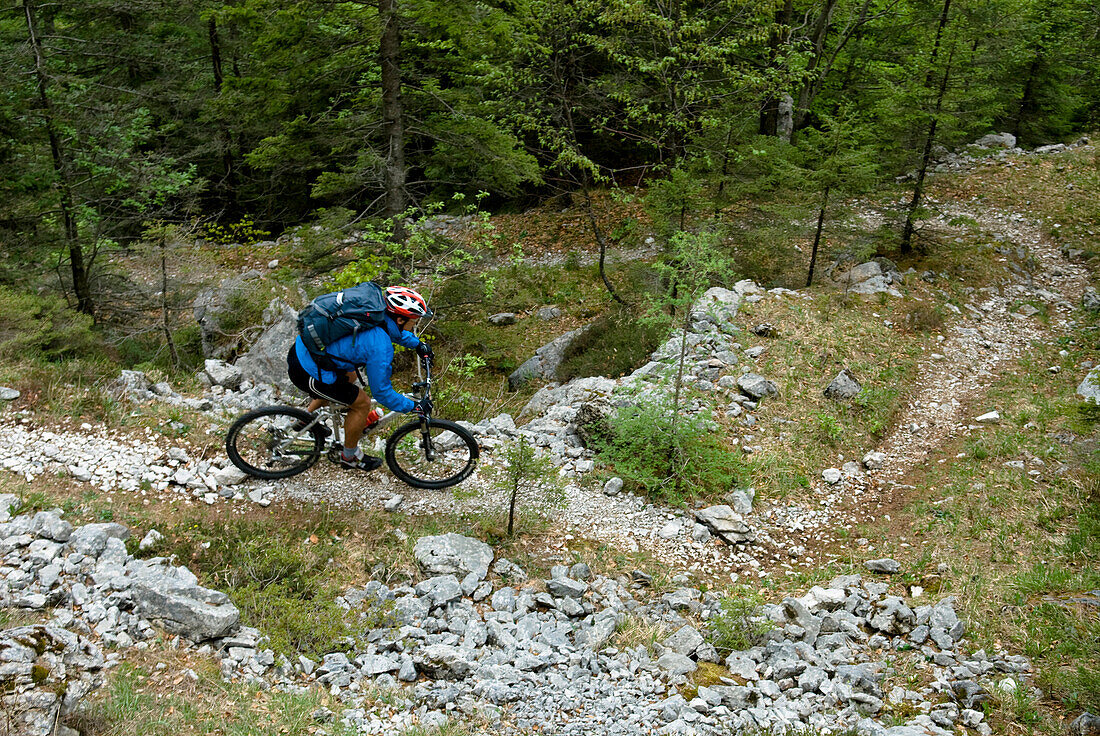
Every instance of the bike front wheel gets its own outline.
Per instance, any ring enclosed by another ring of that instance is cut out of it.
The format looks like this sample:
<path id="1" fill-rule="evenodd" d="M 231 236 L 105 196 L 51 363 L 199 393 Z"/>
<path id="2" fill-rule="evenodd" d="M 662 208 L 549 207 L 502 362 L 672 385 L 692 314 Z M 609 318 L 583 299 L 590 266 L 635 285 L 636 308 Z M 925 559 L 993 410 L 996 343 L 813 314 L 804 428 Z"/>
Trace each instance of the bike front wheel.
<path id="1" fill-rule="evenodd" d="M 302 409 L 286 406 L 269 406 L 252 411 L 239 418 L 229 429 L 226 439 L 227 454 L 234 465 L 247 474 L 264 479 L 277 479 L 289 477 L 305 471 L 317 461 L 323 451 L 325 439 L 321 429 L 316 425 L 308 431 L 302 428 L 314 421 L 314 417 Z"/>
<path id="2" fill-rule="evenodd" d="M 456 423 L 438 419 L 412 421 L 396 429 L 387 442 L 385 453 L 386 462 L 396 477 L 411 486 L 419 488 L 436 490 L 450 487 L 461 482 L 470 476 L 475 469 L 479 455 L 479 446 L 473 434 Z"/>

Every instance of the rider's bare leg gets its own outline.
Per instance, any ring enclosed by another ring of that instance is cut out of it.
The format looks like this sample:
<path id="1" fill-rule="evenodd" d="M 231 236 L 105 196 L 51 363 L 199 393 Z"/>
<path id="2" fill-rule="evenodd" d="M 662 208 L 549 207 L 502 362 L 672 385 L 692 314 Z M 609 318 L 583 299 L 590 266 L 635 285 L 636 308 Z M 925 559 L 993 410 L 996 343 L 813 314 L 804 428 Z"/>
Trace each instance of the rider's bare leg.
<path id="1" fill-rule="evenodd" d="M 329 400 L 317 399 L 313 399 L 308 406 L 308 412 L 313 413 L 319 409 L 330 404 Z"/>
<path id="2" fill-rule="evenodd" d="M 363 433 L 371 410 L 371 397 L 367 391 L 360 390 L 355 401 L 348 409 L 344 425 L 344 448 L 356 448 Z"/>

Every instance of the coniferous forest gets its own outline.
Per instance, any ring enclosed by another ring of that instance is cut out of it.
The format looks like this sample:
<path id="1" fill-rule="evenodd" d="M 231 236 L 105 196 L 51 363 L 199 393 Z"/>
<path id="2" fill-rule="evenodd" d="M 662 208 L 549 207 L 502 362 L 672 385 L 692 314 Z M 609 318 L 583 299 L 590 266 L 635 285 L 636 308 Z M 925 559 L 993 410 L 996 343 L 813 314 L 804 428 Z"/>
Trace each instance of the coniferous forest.
<path id="1" fill-rule="evenodd" d="M 28 274 L 55 271 L 72 307 L 96 313 L 95 267 L 105 249 L 127 247 L 156 223 L 191 223 L 275 233 L 319 217 L 382 223 L 393 240 L 403 238 L 403 213 L 454 202 L 453 195 L 482 195 L 481 206 L 491 210 L 519 209 L 563 192 L 587 202 L 595 189 L 677 181 L 706 184 L 717 207 L 784 182 L 812 190 L 811 201 L 822 202 L 918 171 L 911 209 L 920 207 L 920 183 L 934 153 L 993 131 L 1010 132 L 1025 147 L 1063 140 L 1096 124 L 1100 115 L 1100 9 L 1089 0 L 781 0 L 715 1 L 588 0 L 437 3 L 433 0 L 359 2 L 185 2 L 92 0 L 80 3 L 21 0 L 0 14 L 0 130 L 0 281 L 11 284 Z M 901 249 L 909 247 L 912 225 L 906 222 Z"/>

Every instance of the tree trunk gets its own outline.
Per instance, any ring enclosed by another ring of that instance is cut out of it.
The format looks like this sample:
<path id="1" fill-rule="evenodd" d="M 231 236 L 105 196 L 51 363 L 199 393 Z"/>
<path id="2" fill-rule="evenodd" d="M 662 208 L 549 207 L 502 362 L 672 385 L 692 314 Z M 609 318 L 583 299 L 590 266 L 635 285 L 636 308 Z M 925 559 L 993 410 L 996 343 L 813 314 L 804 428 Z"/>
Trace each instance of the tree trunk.
<path id="1" fill-rule="evenodd" d="M 826 186 L 824 190 L 811 253 L 811 257 L 806 284 L 807 288 L 811 286 L 823 228 L 831 186 Z"/>
<path id="2" fill-rule="evenodd" d="M 407 205 L 405 189 L 406 175 L 404 151 L 403 113 L 401 95 L 400 43 L 399 20 L 396 0 L 379 0 L 378 9 L 382 31 L 379 54 L 381 69 L 383 120 L 387 144 L 386 161 L 384 171 L 385 215 L 393 221 L 393 240 L 400 243 L 405 239 L 404 225 L 401 219 Z"/>
<path id="3" fill-rule="evenodd" d="M 823 55 L 825 43 L 828 33 L 832 13 L 837 0 L 826 0 L 823 7 L 814 24 L 811 41 L 813 46 L 813 52 L 808 61 L 806 70 L 807 78 L 799 91 L 793 113 L 793 126 L 795 130 L 800 129 L 807 116 L 809 106 L 819 87 L 818 70 Z"/>
<path id="4" fill-rule="evenodd" d="M 161 274 L 162 279 L 161 304 L 162 329 L 166 343 L 169 349 L 172 364 L 176 369 L 181 364 L 171 331 L 170 310 L 168 291 L 169 285 L 167 263 L 167 239 L 162 231 L 160 239 Z"/>
<path id="5" fill-rule="evenodd" d="M 1013 130 L 1013 135 L 1019 140 L 1021 136 L 1022 127 L 1025 116 L 1030 111 L 1034 104 L 1034 80 L 1041 63 L 1042 57 L 1041 52 L 1037 52 L 1035 57 L 1029 66 L 1020 101 L 1015 118 Z"/>
<path id="6" fill-rule="evenodd" d="M 507 532 L 507 536 L 511 537 L 513 533 L 514 525 L 515 510 L 519 491 L 519 481 L 517 480 L 513 485 L 511 490 L 508 517 Z"/>
<path id="7" fill-rule="evenodd" d="M 232 135 L 227 125 L 223 123 L 219 127 L 219 147 L 221 151 L 223 174 L 222 186 L 225 193 L 225 204 L 236 213 L 237 207 L 237 169 L 233 152 L 233 144 Z M 221 53 L 221 45 L 215 18 L 211 17 L 208 23 L 208 33 L 211 55 L 212 72 L 216 92 L 220 95 L 224 89 L 224 80 Z"/>
<path id="8" fill-rule="evenodd" d="M 79 233 L 73 210 L 73 199 L 69 180 L 64 148 L 56 127 L 55 121 L 47 90 L 47 76 L 42 46 L 36 30 L 34 0 L 24 0 L 23 5 L 28 31 L 28 40 L 34 54 L 37 90 L 51 152 L 52 161 L 57 181 L 60 208 L 69 255 L 73 287 L 79 311 L 90 315 L 94 314 L 94 305 L 90 290 L 88 271 L 85 263 L 83 249 L 79 241 Z"/>
<path id="9" fill-rule="evenodd" d="M 668 473 L 674 477 L 674 493 L 678 496 L 682 488 L 682 474 L 676 469 L 679 463 L 677 433 L 680 416 L 679 414 L 687 349 L 687 338 L 692 312 L 690 303 L 684 310 L 684 321 L 682 327 L 681 343 L 674 389 L 673 415 L 671 420 L 669 432 L 673 446 L 669 458 Z"/>
<path id="10" fill-rule="evenodd" d="M 900 248 L 902 254 L 912 253 L 912 237 L 914 230 L 914 218 L 922 200 L 924 183 L 929 166 L 940 114 L 951 70 L 951 56 L 948 61 L 940 82 L 934 110 L 931 119 L 914 188 L 913 196 L 907 209 L 906 221 L 903 230 Z M 930 59 L 929 71 L 926 77 L 926 86 L 931 86 L 931 81 L 941 44 L 943 32 L 946 27 L 951 0 L 944 0 L 944 3 Z"/>
<path id="11" fill-rule="evenodd" d="M 774 70 L 777 65 L 780 51 L 789 41 L 789 28 L 793 9 L 792 0 L 785 0 L 782 6 L 776 10 L 773 28 L 769 38 L 769 54 L 768 67 Z M 763 102 L 760 112 L 758 131 L 762 135 L 775 136 L 778 131 L 780 94 L 771 93 L 767 96 Z"/>
<path id="12" fill-rule="evenodd" d="M 624 301 L 617 293 L 606 275 L 605 266 L 605 262 L 607 247 L 607 243 L 606 238 L 595 217 L 592 205 L 590 192 L 586 186 L 584 192 L 587 215 L 594 235 L 599 245 L 600 250 L 599 261 L 599 274 L 609 294 L 617 303 L 625 305 Z"/>

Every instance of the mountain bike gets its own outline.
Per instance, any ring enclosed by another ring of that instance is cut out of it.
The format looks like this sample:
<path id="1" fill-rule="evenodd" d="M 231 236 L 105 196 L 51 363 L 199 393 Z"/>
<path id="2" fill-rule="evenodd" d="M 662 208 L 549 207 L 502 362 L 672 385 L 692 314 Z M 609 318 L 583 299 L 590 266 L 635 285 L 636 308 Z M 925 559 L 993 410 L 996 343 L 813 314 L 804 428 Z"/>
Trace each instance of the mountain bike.
<path id="1" fill-rule="evenodd" d="M 264 407 L 248 412 L 235 421 L 227 433 L 226 450 L 231 462 L 245 473 L 263 479 L 282 479 L 301 473 L 312 467 L 326 450 L 338 452 L 342 435 L 342 415 L 346 407 L 325 406 L 313 414 L 301 408 L 280 405 Z M 456 423 L 423 415 L 398 427 L 387 439 L 384 452 L 385 462 L 396 477 L 410 486 L 425 489 L 444 489 L 460 483 L 473 473 L 479 457 L 479 446 L 473 434 Z M 427 361 L 421 361 L 425 379 L 412 384 L 412 392 L 417 399 L 431 396 L 431 368 Z M 364 436 L 376 434 L 394 423 L 402 413 L 389 411 L 367 429 Z"/>

